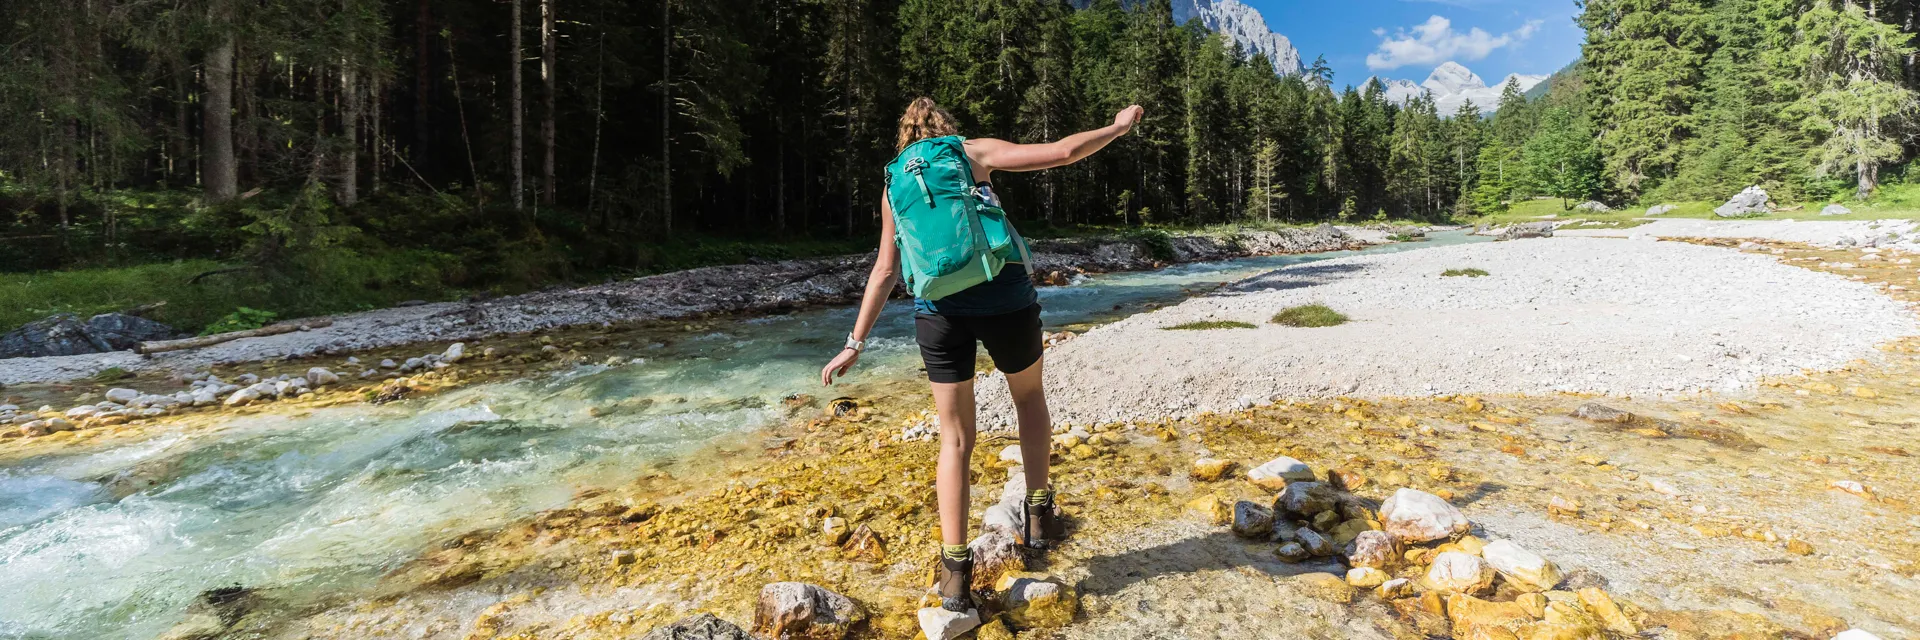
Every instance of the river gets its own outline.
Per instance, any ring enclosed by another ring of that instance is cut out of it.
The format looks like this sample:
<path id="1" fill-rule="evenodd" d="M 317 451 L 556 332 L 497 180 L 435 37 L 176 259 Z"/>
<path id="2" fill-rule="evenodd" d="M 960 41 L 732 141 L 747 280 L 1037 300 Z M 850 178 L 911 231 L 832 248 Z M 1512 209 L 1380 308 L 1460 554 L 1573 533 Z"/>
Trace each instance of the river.
<path id="1" fill-rule="evenodd" d="M 669 461 L 789 419 L 781 399 L 797 393 L 817 393 L 816 373 L 851 325 L 854 309 L 836 308 L 730 321 L 721 330 L 636 334 L 621 366 L 581 366 L 561 373 L 467 387 L 420 400 L 238 417 L 216 429 L 154 428 L 144 441 L 111 449 L 33 458 L 0 469 L 0 580 L 10 591 L 0 602 L 0 638 L 152 638 L 177 623 L 202 591 L 241 584 L 294 608 L 360 592 L 434 541 L 566 505 L 580 490 L 619 485 Z M 1393 252 L 1487 240 L 1449 231 L 1422 243 L 1386 245 L 1363 250 L 1179 265 L 1156 271 L 1089 276 L 1069 286 L 1041 289 L 1048 327 L 1096 324 L 1277 267 L 1362 253 Z M 867 356 L 848 381 L 854 390 L 911 381 L 920 375 L 909 306 L 891 304 L 875 333 Z"/>

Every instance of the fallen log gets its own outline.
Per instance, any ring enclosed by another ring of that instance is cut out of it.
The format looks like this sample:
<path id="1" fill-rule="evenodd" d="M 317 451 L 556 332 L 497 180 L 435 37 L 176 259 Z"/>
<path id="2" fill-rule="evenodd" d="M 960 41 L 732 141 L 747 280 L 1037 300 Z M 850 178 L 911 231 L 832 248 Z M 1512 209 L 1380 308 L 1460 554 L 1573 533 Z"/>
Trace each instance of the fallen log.
<path id="1" fill-rule="evenodd" d="M 331 321 L 322 320 L 309 323 L 286 323 L 271 325 L 255 329 L 176 340 L 142 342 L 134 350 L 137 354 L 144 355 L 201 348 L 240 339 L 271 336 L 331 326 Z"/>

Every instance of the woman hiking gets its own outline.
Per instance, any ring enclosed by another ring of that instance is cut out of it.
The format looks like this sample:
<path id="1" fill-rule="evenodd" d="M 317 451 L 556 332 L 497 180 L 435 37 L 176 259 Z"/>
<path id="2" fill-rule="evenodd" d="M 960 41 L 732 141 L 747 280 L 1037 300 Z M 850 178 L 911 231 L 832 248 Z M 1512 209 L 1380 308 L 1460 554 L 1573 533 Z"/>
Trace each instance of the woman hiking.
<path id="1" fill-rule="evenodd" d="M 887 300 L 902 274 L 915 297 L 916 333 L 938 414 L 942 442 L 936 470 L 942 548 L 938 585 L 943 609 L 960 613 L 974 608 L 970 591 L 973 563 L 967 542 L 971 457 L 976 439 L 974 382 L 977 342 L 983 344 L 997 369 L 1005 374 L 1016 409 L 1027 496 L 1021 545 L 1040 552 L 1064 535 L 1064 526 L 1049 483 L 1050 418 L 1043 388 L 1041 309 L 1029 274 L 1027 246 L 1007 221 L 991 188 L 992 173 L 1038 171 L 1072 164 L 1088 157 L 1130 131 L 1145 110 L 1133 105 L 1117 114 L 1112 125 L 1045 144 L 1017 144 L 995 139 L 960 138 L 951 117 L 928 97 L 913 101 L 899 122 L 898 158 L 889 164 L 887 197 L 883 198 L 878 258 L 870 273 L 858 316 L 845 347 L 820 373 L 824 385 L 855 365 Z"/>

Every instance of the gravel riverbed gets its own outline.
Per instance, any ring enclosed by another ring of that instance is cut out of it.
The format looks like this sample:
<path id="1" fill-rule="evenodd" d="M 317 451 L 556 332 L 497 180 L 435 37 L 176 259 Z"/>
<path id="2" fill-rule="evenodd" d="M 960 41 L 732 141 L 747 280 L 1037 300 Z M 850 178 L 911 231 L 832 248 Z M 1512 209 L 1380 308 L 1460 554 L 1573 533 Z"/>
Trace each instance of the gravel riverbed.
<path id="1" fill-rule="evenodd" d="M 1736 390 L 1763 377 L 1834 368 L 1875 354 L 1875 345 L 1920 332 L 1912 310 L 1863 283 L 1783 264 L 1769 256 L 1674 242 L 1560 238 L 1446 247 L 1414 252 L 1344 258 L 1285 268 L 1235 283 L 1211 295 L 1104 326 L 1050 350 L 1044 366 L 1055 422 L 1090 423 L 1231 410 L 1281 397 L 1368 396 L 1573 392 L 1634 395 Z M 1323 302 L 1352 319 L 1342 326 L 1307 329 L 1272 324 L 1268 320 L 1284 308 Z M 1007 428 L 1013 414 L 1003 381 L 987 375 L 978 387 L 984 427 Z M 1165 328 L 1197 321 L 1236 321 L 1256 325 L 1251 329 L 1169 330 Z M 1443 270 L 1484 268 L 1486 277 L 1442 277 Z"/>

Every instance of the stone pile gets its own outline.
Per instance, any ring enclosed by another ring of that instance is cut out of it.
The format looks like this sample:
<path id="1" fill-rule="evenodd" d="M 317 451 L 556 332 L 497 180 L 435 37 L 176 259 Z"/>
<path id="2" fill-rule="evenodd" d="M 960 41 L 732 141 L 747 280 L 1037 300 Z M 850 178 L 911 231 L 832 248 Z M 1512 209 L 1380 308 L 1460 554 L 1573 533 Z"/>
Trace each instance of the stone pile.
<path id="1" fill-rule="evenodd" d="M 1639 633 L 1645 614 L 1631 605 L 1618 603 L 1602 589 L 1577 585 L 1554 563 L 1510 540 L 1487 541 L 1472 534 L 1473 525 L 1457 508 L 1439 496 L 1409 488 L 1398 489 L 1375 511 L 1368 500 L 1335 488 L 1297 460 L 1283 457 L 1252 468 L 1246 480 L 1268 490 L 1280 486 L 1270 506 L 1242 500 L 1232 507 L 1230 530 L 1239 537 L 1276 544 L 1274 554 L 1283 561 L 1334 560 L 1346 564 L 1345 583 L 1386 601 L 1397 614 L 1428 635 L 1462 638 L 1602 638 L 1610 634 L 1630 636 Z"/>

